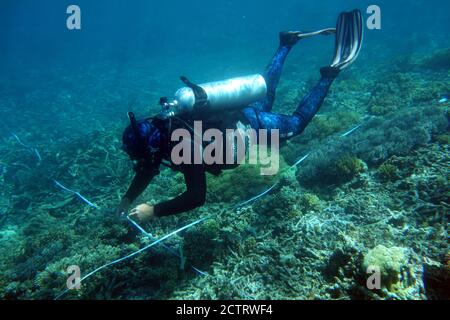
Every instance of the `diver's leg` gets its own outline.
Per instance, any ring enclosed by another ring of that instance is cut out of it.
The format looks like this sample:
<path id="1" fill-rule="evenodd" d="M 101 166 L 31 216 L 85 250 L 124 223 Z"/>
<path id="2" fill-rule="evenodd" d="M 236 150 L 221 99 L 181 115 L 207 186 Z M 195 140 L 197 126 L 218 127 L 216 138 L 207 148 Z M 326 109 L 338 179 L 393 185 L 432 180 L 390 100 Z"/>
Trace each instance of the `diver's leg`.
<path id="1" fill-rule="evenodd" d="M 321 107 L 331 85 L 341 70 L 343 70 L 355 61 L 361 49 L 363 37 L 363 31 L 362 14 L 357 10 L 350 12 L 345 12 L 340 15 L 337 22 L 336 35 L 335 56 L 331 66 L 322 68 L 321 73 L 322 77 L 318 83 L 306 97 L 300 103 L 292 116 L 281 115 L 267 112 L 269 110 L 257 109 L 252 106 L 243 110 L 244 115 L 245 115 L 254 129 L 280 129 L 280 137 L 288 138 L 300 134 L 306 127 Z"/>
<path id="2" fill-rule="evenodd" d="M 331 67 L 326 67 L 321 69 L 321 78 L 314 88 L 310 92 L 307 96 L 305 96 L 296 109 L 292 116 L 300 119 L 299 127 L 297 128 L 298 132 L 295 134 L 299 134 L 303 131 L 313 118 L 323 103 L 333 82 L 339 73 L 339 69 Z"/>
<path id="3" fill-rule="evenodd" d="M 311 121 L 321 106 L 334 80 L 337 76 L 339 72 L 338 68 L 326 67 L 321 69 L 322 76 L 320 80 L 317 84 L 311 91 L 302 101 L 292 115 L 286 115 L 262 111 L 250 107 L 243 110 L 244 114 L 249 121 L 252 128 L 257 130 L 260 129 L 268 129 L 266 130 L 278 129 L 281 141 L 298 135 L 302 133 L 306 127 Z"/>
<path id="4" fill-rule="evenodd" d="M 329 67 L 325 67 L 320 70 L 322 77 L 320 81 L 306 97 L 302 101 L 297 108 L 293 115 L 302 119 L 302 125 L 301 132 L 306 126 L 312 119 L 319 109 L 325 98 L 331 85 L 341 70 L 345 69 L 355 61 L 359 54 L 362 46 L 363 36 L 363 22 L 361 13 L 358 9 L 353 11 L 341 13 L 338 18 L 336 30 L 335 55 L 332 63 Z"/>
<path id="5" fill-rule="evenodd" d="M 285 61 L 290 51 L 300 40 L 319 35 L 330 35 L 335 33 L 335 29 L 330 28 L 312 32 L 308 32 L 308 33 L 297 31 L 280 32 L 279 36 L 280 44 L 274 56 L 264 72 L 264 76 L 267 86 L 267 94 L 264 99 L 252 104 L 251 107 L 255 108 L 259 110 L 268 112 L 272 109 L 276 94 L 276 89 L 278 85 Z"/>
<path id="6" fill-rule="evenodd" d="M 342 69 L 346 68 L 354 62 L 358 56 L 361 49 L 363 38 L 363 21 L 360 11 L 355 10 L 351 12 L 345 12 L 340 14 L 337 22 L 336 33 L 335 56 L 330 67 L 325 67 L 320 70 L 322 76 L 319 82 L 305 98 L 301 102 L 292 116 L 301 118 L 300 126 L 298 129 L 301 133 L 317 112 L 322 104 L 328 92 L 331 85 Z"/>
<path id="7" fill-rule="evenodd" d="M 280 33 L 280 45 L 277 50 L 275 54 L 267 67 L 264 73 L 264 77 L 266 81 L 267 89 L 267 94 L 265 98 L 252 104 L 251 107 L 255 108 L 261 111 L 267 111 L 267 112 L 271 110 L 275 99 L 276 91 L 281 75 L 284 63 L 290 51 L 295 44 L 296 43 L 283 43 L 283 39 Z"/>

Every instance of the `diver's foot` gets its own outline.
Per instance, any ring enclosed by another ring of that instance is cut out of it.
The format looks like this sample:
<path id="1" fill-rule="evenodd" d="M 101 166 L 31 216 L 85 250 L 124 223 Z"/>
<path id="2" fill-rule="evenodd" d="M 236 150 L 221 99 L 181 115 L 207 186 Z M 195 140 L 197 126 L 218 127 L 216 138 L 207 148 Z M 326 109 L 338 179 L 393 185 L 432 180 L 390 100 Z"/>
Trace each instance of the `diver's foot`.
<path id="1" fill-rule="evenodd" d="M 321 76 L 325 78 L 334 79 L 338 76 L 341 70 L 339 68 L 330 66 L 328 66 L 320 69 Z"/>
<path id="2" fill-rule="evenodd" d="M 318 35 L 331 35 L 336 33 L 336 29 L 334 28 L 327 28 L 329 29 L 324 29 L 312 32 L 292 31 L 288 31 L 280 32 L 280 44 L 283 46 L 294 46 L 297 42 L 301 40 Z"/>
<path id="3" fill-rule="evenodd" d="M 284 32 L 280 32 L 279 36 L 280 40 L 280 45 L 283 46 L 294 46 L 300 39 L 299 35 L 302 33 L 298 31 L 282 31 Z"/>

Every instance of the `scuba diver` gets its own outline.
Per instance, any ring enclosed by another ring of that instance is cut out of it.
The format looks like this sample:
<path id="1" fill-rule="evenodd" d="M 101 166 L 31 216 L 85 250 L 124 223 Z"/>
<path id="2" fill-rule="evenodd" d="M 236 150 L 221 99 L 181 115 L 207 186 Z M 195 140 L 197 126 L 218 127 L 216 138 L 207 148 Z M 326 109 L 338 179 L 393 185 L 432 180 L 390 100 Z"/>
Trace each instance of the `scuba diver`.
<path id="1" fill-rule="evenodd" d="M 221 164 L 191 163 L 174 164 L 171 158 L 171 152 L 174 147 L 171 141 L 171 135 L 174 129 L 181 128 L 192 129 L 193 120 L 201 120 L 208 123 L 208 127 L 223 130 L 227 128 L 244 128 L 278 130 L 281 141 L 285 141 L 290 138 L 301 134 L 320 108 L 333 82 L 340 72 L 356 60 L 362 46 L 363 34 L 363 24 L 361 11 L 355 11 L 340 13 L 336 28 L 325 29 L 310 33 L 291 31 L 280 33 L 280 45 L 263 76 L 246 77 L 233 80 L 232 90 L 229 83 L 216 83 L 201 85 L 194 84 L 184 77 L 180 78 L 187 85 L 175 94 L 175 99 L 171 101 L 166 98 L 161 98 L 160 103 L 165 111 L 156 117 L 137 121 L 132 112 L 128 113 L 131 125 L 126 128 L 123 134 L 123 149 L 135 163 L 136 175 L 116 211 L 119 214 L 126 214 L 134 200 L 144 191 L 154 177 L 159 174 L 159 168 L 161 164 L 169 166 L 173 170 L 183 172 L 187 191 L 172 199 L 155 205 L 141 204 L 130 211 L 129 215 L 132 219 L 143 222 L 155 217 L 161 217 L 181 213 L 202 206 L 205 202 L 207 188 L 206 183 L 206 171 L 217 176 L 223 170 L 235 168 L 236 165 Z M 284 115 L 271 112 L 277 87 L 285 60 L 291 50 L 299 41 L 317 35 L 335 35 L 335 55 L 331 64 L 320 69 L 321 79 L 311 91 L 300 103 L 292 115 Z M 205 121 L 208 108 L 213 111 L 226 109 L 227 104 L 236 109 L 230 111 L 231 107 L 226 110 L 227 116 L 215 115 Z M 236 90 L 236 85 L 243 84 L 244 90 Z M 251 88 L 250 94 L 248 88 L 249 80 Z"/>

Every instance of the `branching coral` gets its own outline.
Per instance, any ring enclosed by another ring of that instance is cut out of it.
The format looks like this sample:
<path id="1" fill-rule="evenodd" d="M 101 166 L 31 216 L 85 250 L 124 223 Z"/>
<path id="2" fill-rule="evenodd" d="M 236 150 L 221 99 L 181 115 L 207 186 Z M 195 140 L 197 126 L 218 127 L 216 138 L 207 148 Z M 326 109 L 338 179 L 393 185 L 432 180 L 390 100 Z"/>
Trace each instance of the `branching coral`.
<path id="1" fill-rule="evenodd" d="M 398 171 L 395 165 L 387 163 L 385 163 L 378 168 L 378 172 L 381 179 L 385 181 L 391 181 L 395 180 L 399 178 L 398 173 Z"/>
<path id="2" fill-rule="evenodd" d="M 370 119 L 354 134 L 345 138 L 334 137 L 317 147 L 308 160 L 300 168 L 297 175 L 300 183 L 309 186 L 339 183 L 339 176 L 332 174 L 339 160 L 348 155 L 359 158 L 370 166 L 382 163 L 394 155 L 405 155 L 418 147 L 431 142 L 431 135 L 447 131 L 447 118 L 440 108 L 430 107 L 426 109 L 416 108 L 400 112 L 392 117 Z M 344 173 L 348 171 L 343 165 L 349 161 L 344 161 L 340 167 L 345 169 Z M 358 165 L 354 168 L 362 167 Z"/>
<path id="3" fill-rule="evenodd" d="M 282 176 L 262 177 L 258 167 L 242 166 L 217 178 L 208 176 L 208 204 L 193 212 L 152 221 L 143 226 L 157 237 L 161 237 L 174 227 L 208 214 L 214 219 L 167 242 L 183 259 L 176 258 L 160 247 L 90 278 L 79 291 L 70 291 L 66 298 L 75 299 L 324 299 L 425 299 L 420 280 L 421 259 L 438 261 L 443 252 L 448 250 L 447 236 L 448 192 L 448 117 L 437 99 L 448 90 L 448 77 L 444 71 L 446 52 L 423 60 L 422 70 L 412 58 L 392 72 L 390 63 L 382 71 L 364 67 L 365 78 L 357 67 L 343 74 L 335 84 L 319 113 L 301 136 L 291 139 L 281 151 L 290 165 L 311 151 L 310 156 L 295 169 L 287 170 Z M 52 118 L 25 110 L 18 120 L 28 129 L 18 133 L 23 140 L 39 147 L 43 160 L 38 163 L 35 156 L 6 137 L 0 148 L 0 297 L 10 299 L 52 299 L 66 286 L 68 265 L 78 264 L 83 275 L 104 263 L 142 247 L 148 241 L 111 214 L 134 175 L 129 160 L 120 150 L 120 136 L 125 125 L 129 89 L 112 92 L 100 84 L 92 88 L 82 81 L 74 81 L 81 84 L 75 90 L 38 90 L 27 91 L 18 88 L 22 101 L 4 100 L 5 87 L 1 86 L 0 108 L 4 110 L 26 105 L 32 109 L 45 103 Z M 382 290 L 367 290 L 366 285 L 367 275 L 364 270 L 364 253 L 368 262 L 377 255 L 368 253 L 382 242 L 389 252 L 394 247 L 403 247 L 406 260 L 386 258 L 392 264 L 381 262 L 384 272 L 393 275 Z M 138 201 L 156 202 L 174 196 L 184 191 L 183 176 L 163 169 Z M 280 87 L 275 112 L 291 113 L 309 86 L 293 78 Z M 69 185 L 105 209 L 96 210 L 77 201 L 54 186 L 53 177 Z M 254 196 L 270 186 L 276 181 L 280 181 L 270 192 L 236 211 L 233 205 Z M 137 106 L 144 107 L 146 99 L 155 99 L 159 94 L 145 92 Z M 209 275 L 199 276 L 186 267 L 191 264 L 200 267 Z M 117 122 L 117 114 L 110 110 L 123 111 L 123 121 Z M 345 138 L 342 133 L 358 126 L 363 124 Z M 86 123 L 85 114 L 93 114 L 93 121 Z M 34 88 L 36 80 L 25 85 Z M 376 117 L 363 117 L 368 113 Z"/>

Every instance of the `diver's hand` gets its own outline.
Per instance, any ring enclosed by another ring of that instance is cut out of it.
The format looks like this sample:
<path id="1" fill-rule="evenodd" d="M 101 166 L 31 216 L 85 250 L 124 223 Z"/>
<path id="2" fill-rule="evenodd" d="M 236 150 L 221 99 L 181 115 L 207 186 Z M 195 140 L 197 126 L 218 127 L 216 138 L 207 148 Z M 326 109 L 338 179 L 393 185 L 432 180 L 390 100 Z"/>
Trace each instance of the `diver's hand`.
<path id="1" fill-rule="evenodd" d="M 135 207 L 137 208 L 132 209 L 129 215 L 130 218 L 141 222 L 145 222 L 149 220 L 154 217 L 154 207 L 146 204 L 142 204 Z"/>
<path id="2" fill-rule="evenodd" d="M 123 198 L 121 202 L 117 208 L 115 212 L 116 215 L 122 215 L 127 213 L 129 209 L 131 202 L 129 199 L 125 198 Z"/>

